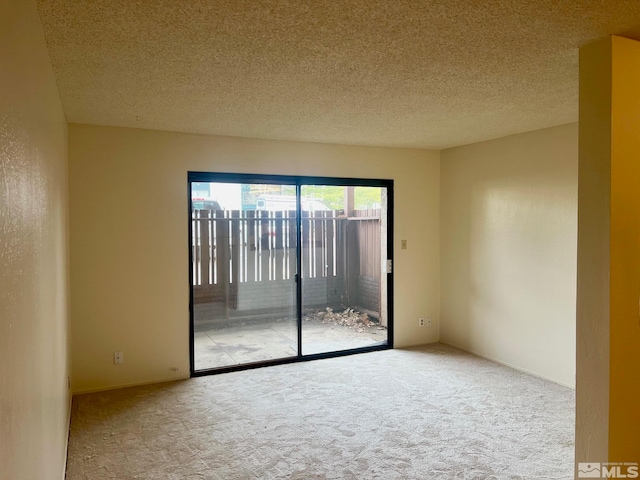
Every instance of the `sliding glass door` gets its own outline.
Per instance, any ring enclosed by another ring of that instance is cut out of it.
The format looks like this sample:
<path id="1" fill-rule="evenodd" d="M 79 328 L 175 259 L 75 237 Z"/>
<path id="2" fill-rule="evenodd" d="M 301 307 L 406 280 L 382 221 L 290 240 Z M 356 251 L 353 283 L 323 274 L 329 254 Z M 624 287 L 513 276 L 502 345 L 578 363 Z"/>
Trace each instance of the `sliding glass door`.
<path id="1" fill-rule="evenodd" d="M 392 343 L 392 321 L 390 311 L 391 276 L 387 269 L 387 261 L 390 257 L 390 215 L 391 181 L 272 176 L 189 173 L 189 210 L 191 321 L 191 366 L 193 374 L 212 371 L 224 371 L 269 363 L 280 363 L 322 356 L 390 347 Z"/>
<path id="2" fill-rule="evenodd" d="M 307 184 L 301 186 L 302 211 L 301 216 L 301 246 L 302 314 L 301 330 L 303 355 L 328 353 L 386 344 L 388 340 L 387 336 L 386 273 L 386 235 L 387 231 L 386 210 L 387 189 L 382 187 L 343 185 Z"/>
<path id="3" fill-rule="evenodd" d="M 193 316 L 193 344 L 195 356 L 195 371 L 294 357 L 298 354 L 297 325 L 296 260 L 297 256 L 296 211 L 295 196 L 281 193 L 282 185 L 269 183 L 253 184 L 234 182 L 199 182 L 191 184 L 192 310 Z M 257 203 L 266 198 L 280 206 L 278 210 Z"/>

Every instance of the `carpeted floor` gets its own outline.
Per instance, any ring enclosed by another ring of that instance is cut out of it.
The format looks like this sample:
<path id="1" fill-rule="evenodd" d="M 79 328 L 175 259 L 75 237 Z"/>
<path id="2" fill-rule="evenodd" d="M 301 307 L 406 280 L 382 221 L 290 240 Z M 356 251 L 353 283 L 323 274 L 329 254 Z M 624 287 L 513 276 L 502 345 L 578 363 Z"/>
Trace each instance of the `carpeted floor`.
<path id="1" fill-rule="evenodd" d="M 74 397 L 67 472 L 67 480 L 92 479 L 301 479 L 573 479 L 574 391 L 440 344 L 413 349 L 387 351 L 231 373 L 171 383 L 123 389 Z"/>

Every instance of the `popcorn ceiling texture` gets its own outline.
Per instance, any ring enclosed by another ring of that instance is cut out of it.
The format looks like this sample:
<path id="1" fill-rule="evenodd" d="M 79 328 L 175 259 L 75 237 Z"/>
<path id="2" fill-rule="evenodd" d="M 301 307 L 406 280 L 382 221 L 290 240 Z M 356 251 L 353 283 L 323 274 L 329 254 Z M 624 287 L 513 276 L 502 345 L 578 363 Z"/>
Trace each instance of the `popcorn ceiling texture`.
<path id="1" fill-rule="evenodd" d="M 414 0 L 225 0 L 37 0 L 68 122 L 262 138 L 348 144 L 437 148 L 453 146 L 576 121 L 578 105 L 578 47 L 612 33 L 640 38 L 640 1 L 634 0 Z"/>

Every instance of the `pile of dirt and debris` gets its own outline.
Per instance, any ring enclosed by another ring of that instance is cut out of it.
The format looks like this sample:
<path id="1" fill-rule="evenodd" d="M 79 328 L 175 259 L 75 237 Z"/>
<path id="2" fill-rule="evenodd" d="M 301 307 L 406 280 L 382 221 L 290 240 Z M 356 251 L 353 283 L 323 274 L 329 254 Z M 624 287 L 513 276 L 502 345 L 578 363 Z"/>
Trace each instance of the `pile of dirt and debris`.
<path id="1" fill-rule="evenodd" d="M 345 326 L 355 330 L 360 334 L 370 327 L 379 327 L 378 323 L 372 321 L 367 313 L 360 312 L 352 308 L 346 308 L 341 312 L 337 312 L 327 306 L 325 310 L 307 312 L 302 319 L 305 321 L 319 321 L 325 324 L 331 324 Z"/>

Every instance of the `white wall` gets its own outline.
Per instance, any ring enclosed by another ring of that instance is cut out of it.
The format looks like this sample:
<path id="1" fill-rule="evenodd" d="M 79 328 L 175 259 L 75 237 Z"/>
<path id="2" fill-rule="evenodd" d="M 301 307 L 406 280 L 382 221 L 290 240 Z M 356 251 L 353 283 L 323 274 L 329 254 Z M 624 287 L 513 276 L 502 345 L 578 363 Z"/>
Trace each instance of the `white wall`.
<path id="1" fill-rule="evenodd" d="M 35 3 L 29 0 L 0 1 L 0 468 L 0 479 L 61 479 L 64 472 L 69 410 L 67 339 L 68 335 L 67 200 L 67 139 L 66 122 L 60 101 Z"/>
<path id="2" fill-rule="evenodd" d="M 609 444 L 610 328 L 611 175 L 612 58 L 611 38 L 583 47 L 580 52 L 579 187 L 579 229 L 578 233 L 577 318 L 576 330 L 577 348 L 576 402 L 576 462 L 608 461 Z"/>
<path id="3" fill-rule="evenodd" d="M 441 154 L 441 265 L 441 341 L 570 386 L 574 386 L 575 370 L 576 242 L 577 226 L 577 124 L 570 124 L 466 146 L 444 150 Z"/>
<path id="4" fill-rule="evenodd" d="M 614 36 L 590 44 L 580 49 L 579 223 L 578 240 L 577 331 L 576 462 L 626 462 L 630 459 L 640 459 L 639 427 L 640 365 L 640 325 L 638 307 L 638 295 L 640 284 L 640 223 L 640 196 L 637 189 L 640 184 L 640 135 L 636 122 L 640 115 L 640 95 L 637 87 L 640 82 L 640 41 Z"/>
<path id="5" fill-rule="evenodd" d="M 201 171 L 376 178 L 395 179 L 395 346 L 405 346 L 438 341 L 439 153 L 422 150 L 373 148 L 259 140 L 186 134 L 133 129 L 70 125 L 69 129 L 73 390 L 85 391 L 189 376 L 189 329 L 187 171 Z M 429 315 L 435 320 L 432 328 L 419 328 L 417 319 Z M 112 360 L 113 351 L 124 351 L 125 365 L 114 366 Z M 399 250 L 399 239 L 408 239 L 408 250 Z"/>

